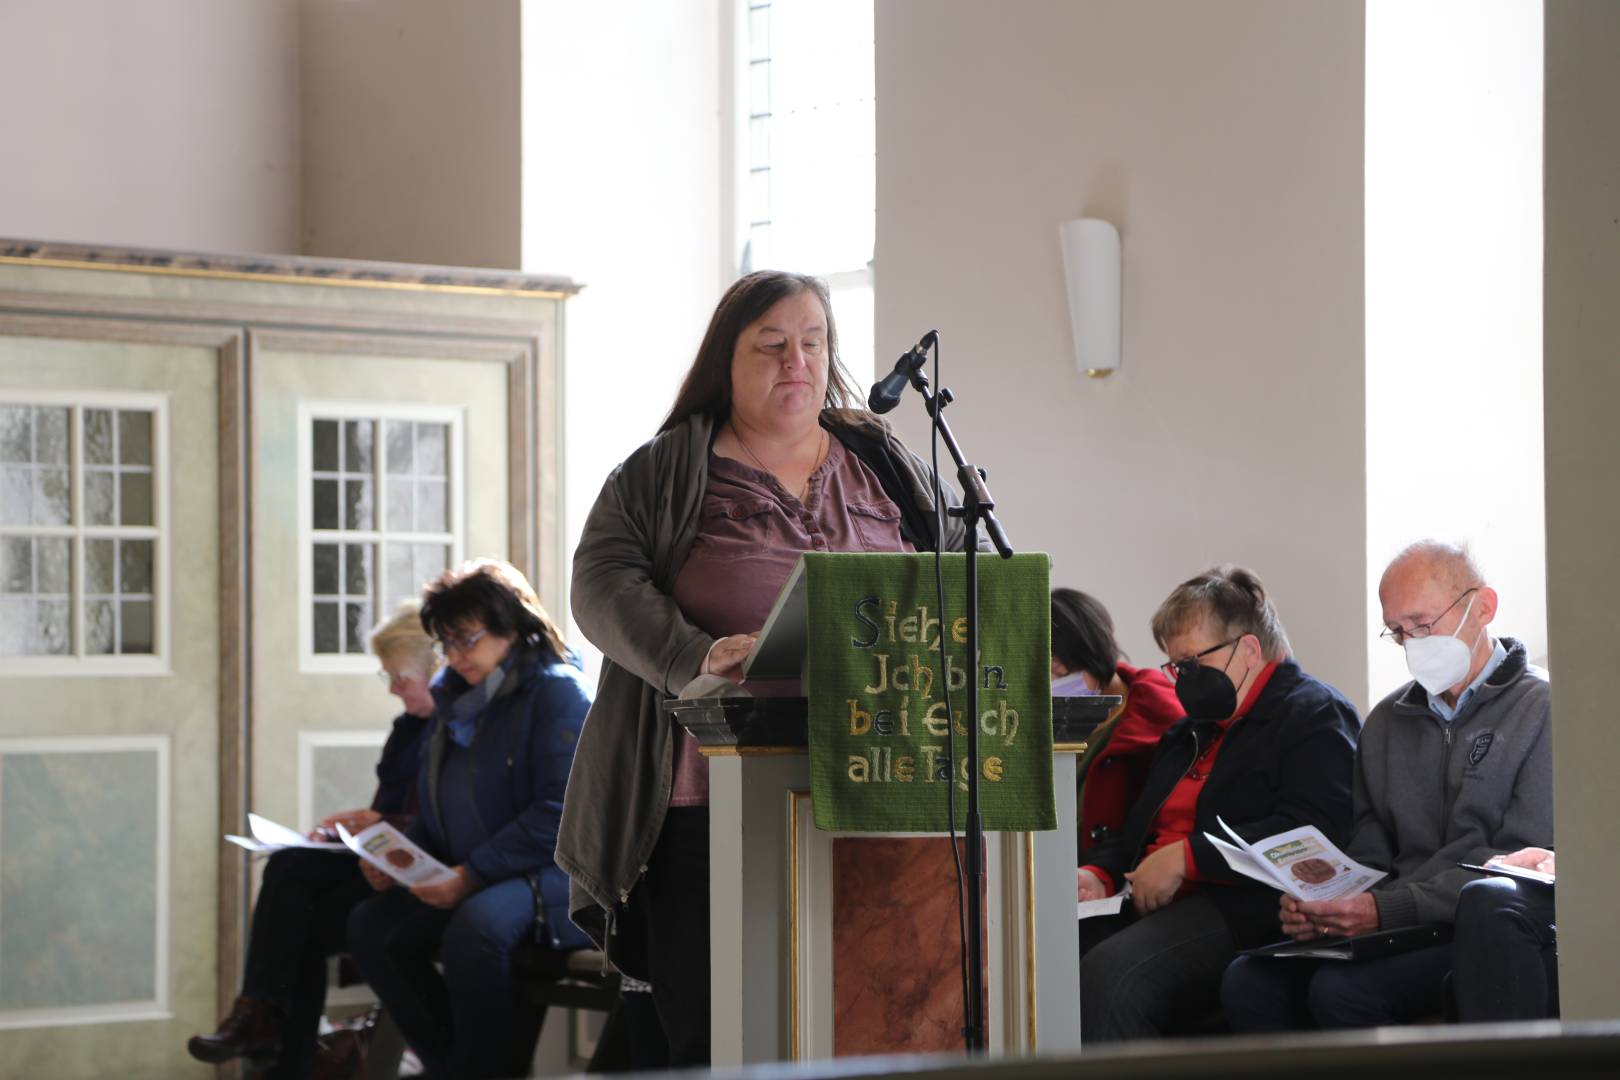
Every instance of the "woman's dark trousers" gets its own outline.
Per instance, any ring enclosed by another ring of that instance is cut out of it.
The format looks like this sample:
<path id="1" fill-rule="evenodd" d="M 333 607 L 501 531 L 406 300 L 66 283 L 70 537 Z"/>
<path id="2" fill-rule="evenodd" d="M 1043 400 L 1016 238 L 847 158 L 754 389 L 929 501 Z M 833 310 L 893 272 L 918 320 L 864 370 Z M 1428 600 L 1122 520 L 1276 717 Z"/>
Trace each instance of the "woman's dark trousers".
<path id="1" fill-rule="evenodd" d="M 358 860 L 350 854 L 306 849 L 287 849 L 274 854 L 267 860 L 252 920 L 242 990 L 243 994 L 267 1002 L 281 1014 L 282 1051 L 276 1066 L 264 1075 L 275 1078 L 307 1077 L 311 1070 L 326 992 L 327 958 L 345 950 L 345 929 L 350 910 L 373 894 L 358 869 Z"/>
<path id="2" fill-rule="evenodd" d="M 526 878 L 513 878 L 479 890 L 450 911 L 427 906 L 401 887 L 384 891 L 353 910 L 349 920 L 349 948 L 366 979 L 432 1077 L 480 1078 L 527 1074 L 529 1062 L 515 1060 L 519 1046 L 517 997 L 511 954 L 534 935 L 534 897 Z M 434 961 L 442 962 L 442 976 Z"/>

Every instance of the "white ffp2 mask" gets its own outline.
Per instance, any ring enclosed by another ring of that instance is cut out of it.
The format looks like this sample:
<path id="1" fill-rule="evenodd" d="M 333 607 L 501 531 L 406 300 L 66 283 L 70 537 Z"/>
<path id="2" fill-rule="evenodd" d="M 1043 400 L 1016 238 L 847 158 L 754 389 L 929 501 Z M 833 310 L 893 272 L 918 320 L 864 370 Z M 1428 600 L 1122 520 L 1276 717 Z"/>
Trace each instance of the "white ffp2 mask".
<path id="1" fill-rule="evenodd" d="M 1460 682 L 1468 674 L 1473 647 L 1456 636 L 1466 623 L 1474 597 L 1470 597 L 1456 631 L 1449 635 L 1407 639 L 1404 644 L 1407 666 L 1412 676 L 1431 695 L 1439 694 Z"/>

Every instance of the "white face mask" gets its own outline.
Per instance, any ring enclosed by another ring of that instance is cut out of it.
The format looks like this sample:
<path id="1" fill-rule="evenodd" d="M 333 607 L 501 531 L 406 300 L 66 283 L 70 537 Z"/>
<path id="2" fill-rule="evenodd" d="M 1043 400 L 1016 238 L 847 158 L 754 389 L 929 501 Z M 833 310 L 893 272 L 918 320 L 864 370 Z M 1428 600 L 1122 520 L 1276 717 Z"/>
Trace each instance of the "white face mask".
<path id="1" fill-rule="evenodd" d="M 1473 647 L 1456 636 L 1462 629 L 1471 610 L 1473 597 L 1470 597 L 1456 631 L 1449 635 L 1407 639 L 1404 644 L 1407 666 L 1414 679 L 1431 695 L 1439 694 L 1460 682 L 1469 671 Z"/>

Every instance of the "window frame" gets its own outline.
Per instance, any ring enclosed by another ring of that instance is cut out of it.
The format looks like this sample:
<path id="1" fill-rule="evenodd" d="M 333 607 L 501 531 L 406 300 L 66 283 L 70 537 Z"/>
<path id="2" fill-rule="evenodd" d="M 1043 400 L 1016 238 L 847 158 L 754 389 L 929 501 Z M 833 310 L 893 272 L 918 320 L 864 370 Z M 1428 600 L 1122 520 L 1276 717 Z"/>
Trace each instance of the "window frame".
<path id="1" fill-rule="evenodd" d="M 70 539 L 70 608 L 72 651 L 67 655 L 33 654 L 0 657 L 0 677 L 100 677 L 173 676 L 172 629 L 170 438 L 169 414 L 171 397 L 169 393 L 92 389 L 59 390 L 0 388 L 0 404 L 69 409 L 69 523 L 65 525 L 0 525 L 0 535 Z M 100 409 L 152 412 L 152 476 L 153 524 L 149 526 L 121 525 L 87 525 L 85 519 L 84 412 Z M 87 611 L 85 570 L 87 541 L 96 539 L 150 540 L 154 543 L 153 650 L 150 654 L 85 654 Z"/>
<path id="2" fill-rule="evenodd" d="M 455 566 L 466 558 L 466 483 L 465 410 L 459 407 L 390 402 L 300 401 L 297 408 L 298 556 L 298 669 L 300 674 L 374 674 L 379 662 L 369 651 L 360 653 L 319 653 L 314 650 L 313 545 L 318 542 L 360 543 L 374 546 L 370 586 L 374 625 L 387 613 L 385 545 L 392 542 L 449 544 L 449 566 Z M 386 528 L 386 438 L 383 425 L 391 420 L 448 425 L 446 474 L 449 527 L 446 534 L 427 534 L 395 531 Z M 365 421 L 377 423 L 372 470 L 374 528 L 367 530 L 316 530 L 313 525 L 313 424 L 317 421 Z"/>

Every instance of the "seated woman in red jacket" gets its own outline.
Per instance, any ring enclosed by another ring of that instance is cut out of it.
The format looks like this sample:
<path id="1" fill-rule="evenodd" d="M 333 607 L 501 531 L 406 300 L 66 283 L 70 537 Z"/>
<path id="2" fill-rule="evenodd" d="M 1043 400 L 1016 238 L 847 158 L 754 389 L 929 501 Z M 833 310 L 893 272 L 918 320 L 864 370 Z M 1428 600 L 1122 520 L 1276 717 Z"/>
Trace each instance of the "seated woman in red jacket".
<path id="1" fill-rule="evenodd" d="M 1117 832 L 1146 779 L 1149 762 L 1163 732 L 1184 715 L 1171 681 L 1156 668 L 1140 669 L 1126 664 L 1115 638 L 1112 618 L 1100 601 L 1075 589 L 1059 588 L 1052 591 L 1051 673 L 1053 697 L 1098 694 L 1119 696 L 1124 700 L 1087 740 L 1088 748 L 1079 758 L 1077 768 L 1079 852 L 1083 854 Z"/>

